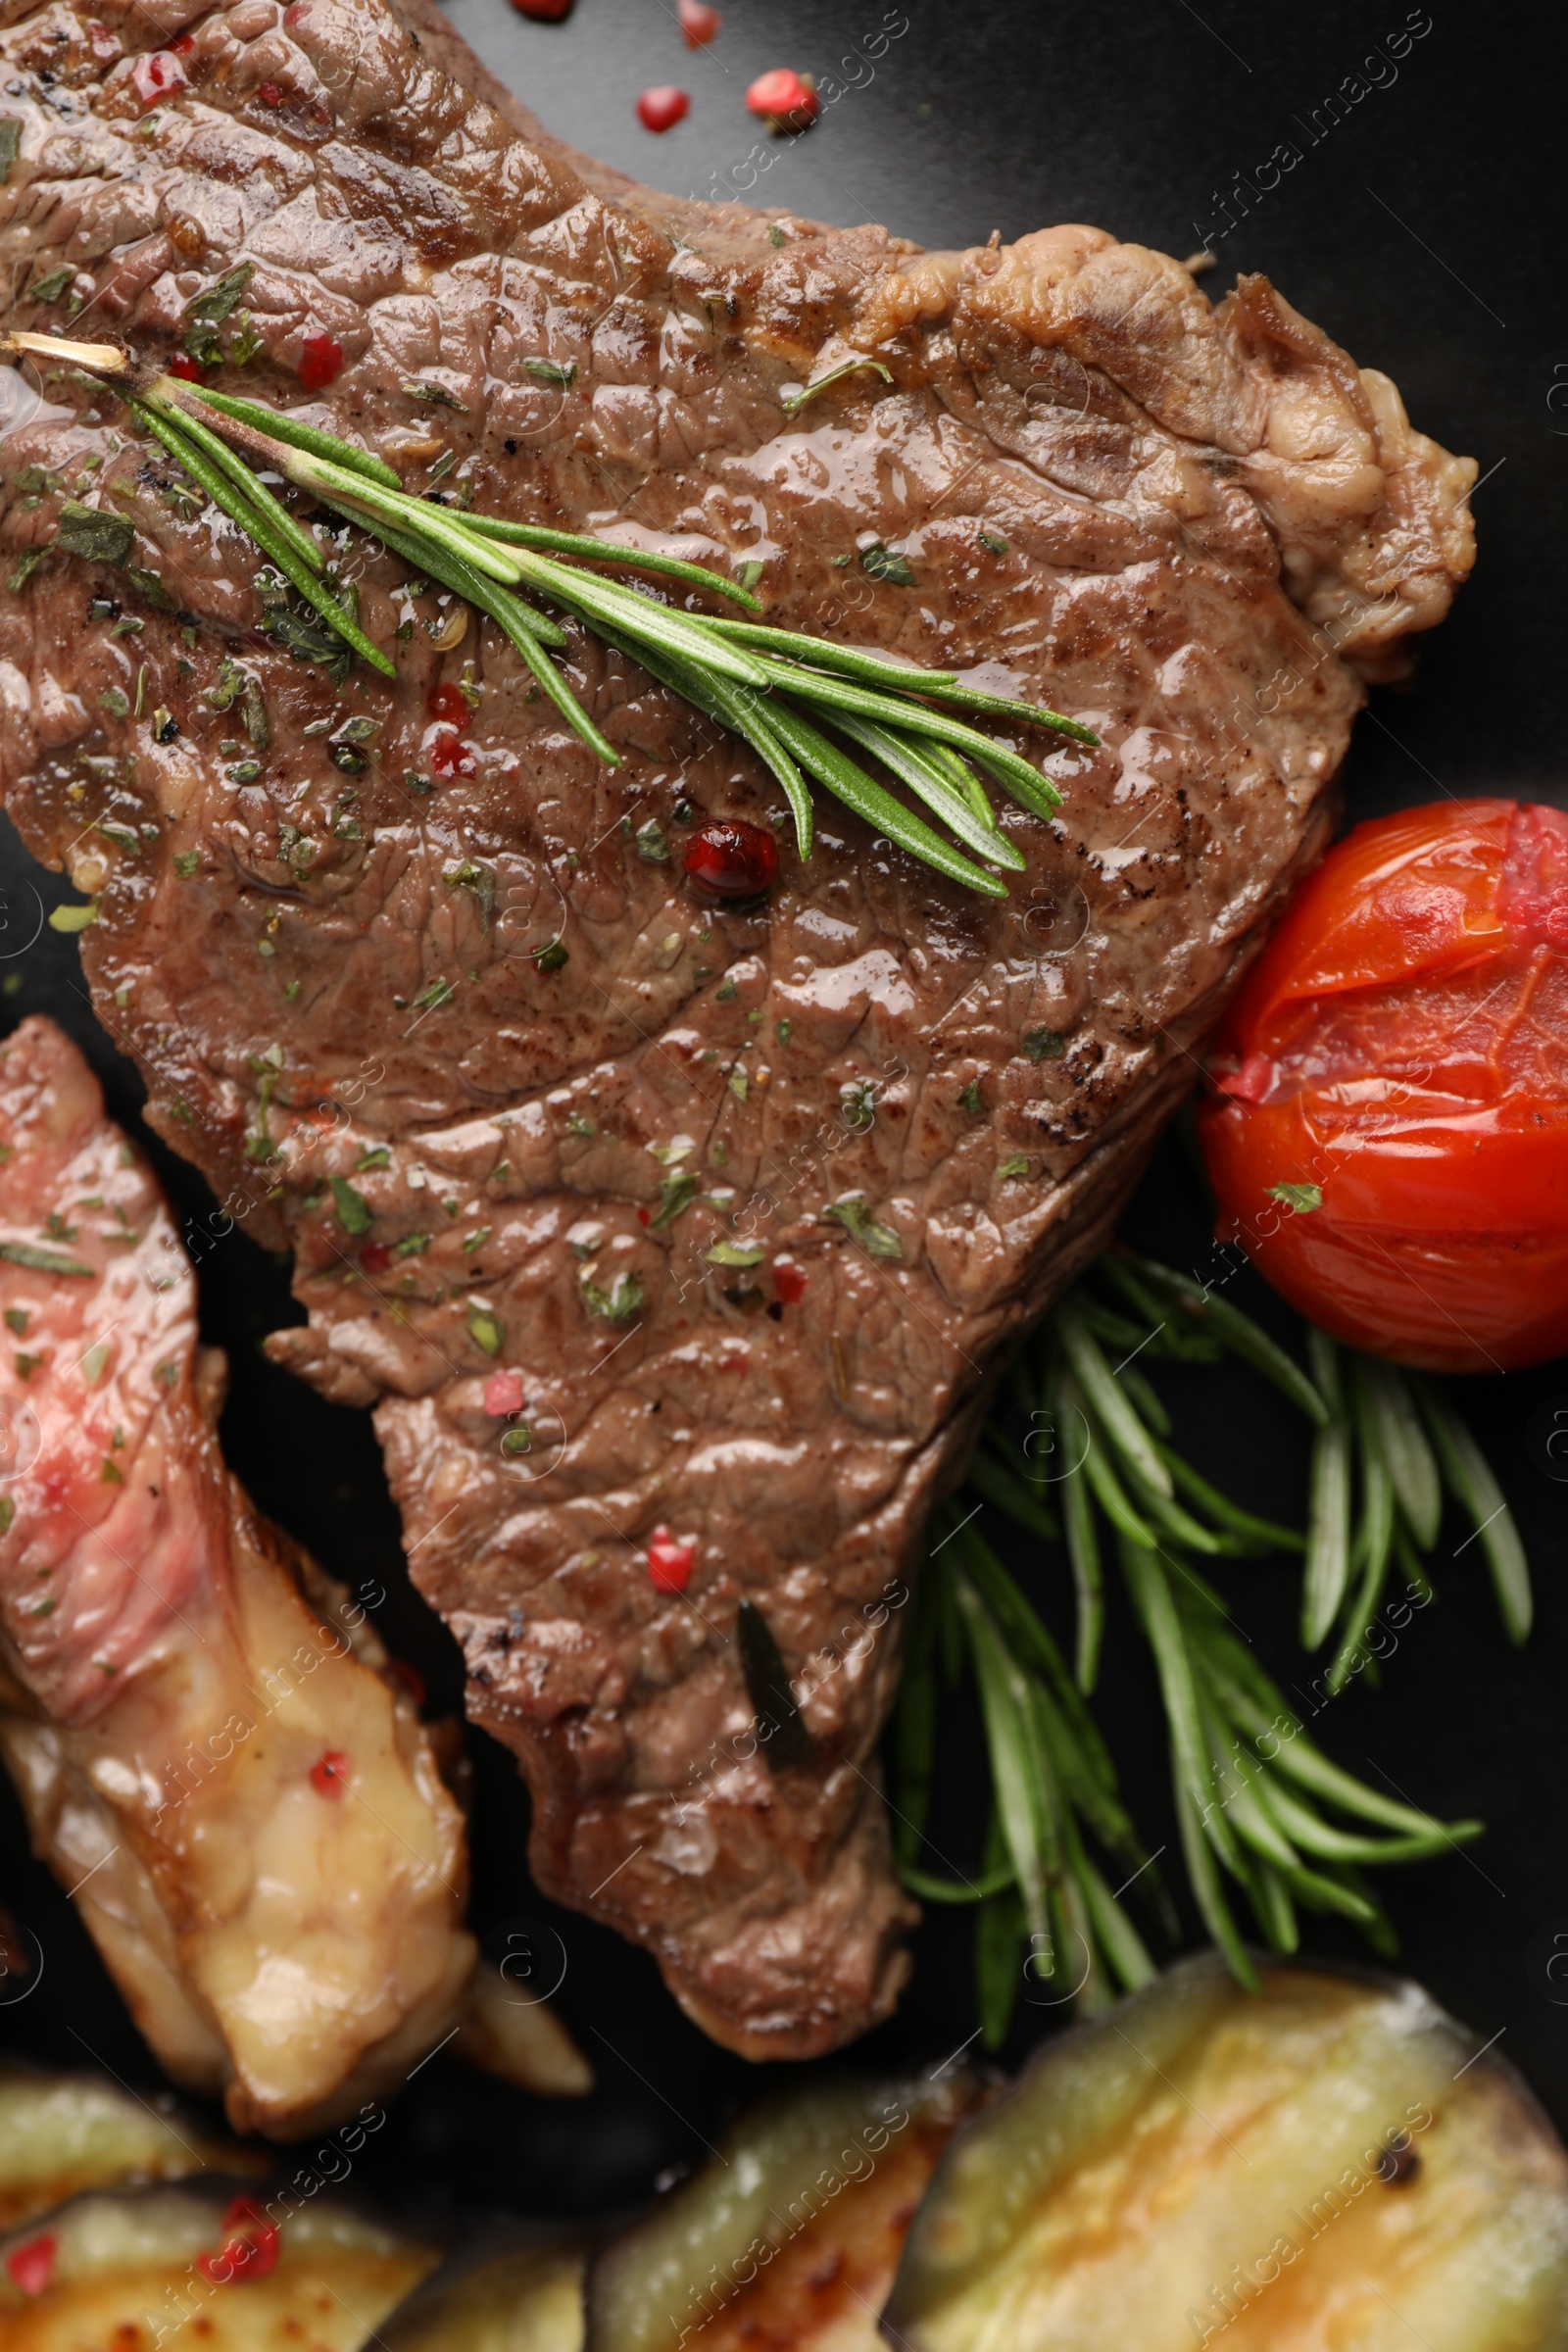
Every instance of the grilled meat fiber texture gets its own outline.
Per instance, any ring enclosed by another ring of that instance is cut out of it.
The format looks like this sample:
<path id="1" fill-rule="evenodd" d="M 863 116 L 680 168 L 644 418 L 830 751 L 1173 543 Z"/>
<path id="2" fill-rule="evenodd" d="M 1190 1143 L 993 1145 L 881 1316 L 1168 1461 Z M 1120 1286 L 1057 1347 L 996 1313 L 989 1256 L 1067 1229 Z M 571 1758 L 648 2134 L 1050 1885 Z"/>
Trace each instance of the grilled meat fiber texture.
<path id="1" fill-rule="evenodd" d="M 600 767 L 488 624 L 439 651 L 440 599 L 399 600 L 407 568 L 351 535 L 340 564 L 400 681 L 334 677 L 262 634 L 256 556 L 106 399 L 63 377 L 2 454 L 9 560 L 52 541 L 61 488 L 135 519 L 130 574 L 56 552 L 0 603 L 4 798 L 31 848 L 99 901 L 82 954 L 101 1016 L 147 1076 L 152 1120 L 261 1241 L 292 1246 L 307 1321 L 274 1348 L 331 1397 L 374 1406 L 417 1584 L 465 1646 L 471 1715 L 518 1753 L 535 1798 L 531 1860 L 541 1886 L 647 1944 L 692 2017 L 754 2057 L 821 2052 L 887 2013 L 907 1965 L 873 1750 L 895 1679 L 901 1600 L 928 1504 L 958 1472 L 996 1362 L 1104 1237 L 1242 963 L 1329 831 L 1328 791 L 1367 678 L 1397 674 L 1406 636 L 1439 620 L 1471 560 L 1470 466 L 1409 429 L 1396 394 L 1251 277 L 1215 309 L 1170 259 L 1076 225 L 963 254 L 648 195 L 551 143 L 430 14 L 359 0 L 249 1 L 205 15 L 158 6 L 38 9 L 10 27 L 0 84 L 18 145 L 1 200 L 16 324 L 64 319 L 63 268 L 83 304 L 75 329 L 166 352 L 229 270 L 255 267 L 218 339 L 231 382 L 364 441 L 419 490 L 436 479 L 483 512 L 599 531 L 758 575 L 767 619 L 950 666 L 1091 723 L 1099 751 L 1016 730 L 1066 797 L 1058 821 L 1001 813 L 1028 865 L 1003 906 L 953 889 L 826 802 L 809 862 L 787 847 L 765 904 L 706 904 L 681 877 L 689 825 L 719 814 L 778 823 L 779 793 L 746 750 L 575 627 L 566 670 L 624 761 Z M 810 1745 L 759 1742 L 736 1629 L 743 1597 L 759 1609 L 795 1686 Z M 788 414 L 784 391 L 873 351 L 894 380 L 861 370 Z M 91 598 L 122 600 L 138 632 L 90 616 Z"/>

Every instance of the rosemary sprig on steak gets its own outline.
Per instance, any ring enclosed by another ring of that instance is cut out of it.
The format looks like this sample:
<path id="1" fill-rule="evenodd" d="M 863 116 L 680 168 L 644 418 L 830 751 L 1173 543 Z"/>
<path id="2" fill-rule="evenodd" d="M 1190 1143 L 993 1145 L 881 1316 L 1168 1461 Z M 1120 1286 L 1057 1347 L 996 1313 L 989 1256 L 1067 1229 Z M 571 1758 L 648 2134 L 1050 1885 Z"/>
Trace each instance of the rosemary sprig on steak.
<path id="1" fill-rule="evenodd" d="M 1133 1615 L 1152 1653 L 1168 1727 L 1174 1806 L 1189 1885 L 1203 1925 L 1244 1984 L 1255 1978 L 1228 1888 L 1239 1889 L 1271 1950 L 1297 1949 L 1298 1908 L 1348 1916 L 1386 1953 L 1393 1931 L 1361 1873 L 1365 1866 L 1424 1858 L 1480 1833 L 1479 1822 L 1444 1824 L 1364 1785 L 1333 1763 L 1308 1736 L 1301 1711 L 1263 1671 L 1200 1564 L 1284 1552 L 1302 1558 L 1302 1642 L 1330 1661 L 1313 1688 L 1327 1704 L 1359 1673 L 1375 1684 L 1382 1623 L 1396 1631 L 1435 1596 L 1425 1563 L 1439 1538 L 1445 1486 L 1484 1546 L 1506 1634 L 1522 1641 L 1532 1616 L 1528 1569 L 1516 1527 L 1489 1466 L 1438 1385 L 1305 1333 L 1312 1377 L 1236 1306 L 1181 1273 L 1115 1249 L 1054 1312 L 1014 1372 L 1012 1394 L 988 1426 L 968 1474 L 972 1492 L 940 1514 L 916 1601 L 895 1729 L 899 1864 L 909 1889 L 927 1900 L 977 1904 L 976 1968 L 980 2014 L 989 2042 L 1002 2040 L 1018 1995 L 1092 2008 L 1149 1980 L 1154 1966 L 1121 1897 L 1134 1885 L 1173 1938 L 1176 1918 L 1131 1819 L 1087 1701 L 1095 1686 L 1104 1609 L 1102 1556 L 1107 1536 Z M 1314 1426 L 1314 1454 L 1307 1527 L 1278 1526 L 1239 1507 L 1177 1453 L 1165 1405 L 1142 1367 L 1152 1358 L 1194 1368 L 1229 1356 L 1269 1378 Z M 933 1787 L 939 1670 L 951 1684 L 973 1674 L 990 1758 L 994 1803 L 985 1845 L 971 1879 L 926 1869 L 921 1859 Z M 1067 1554 L 1076 1601 L 1076 1670 L 984 1536 L 983 1505 Z M 1015 1426 L 1019 1412 L 1029 1424 L 1020 1460 Z M 1406 1592 L 1385 1598 L 1396 1566 Z"/>
<path id="2" fill-rule="evenodd" d="M 526 596 L 570 614 L 676 693 L 751 744 L 786 794 L 803 860 L 811 854 L 813 784 L 823 788 L 925 864 L 982 896 L 1006 897 L 996 868 L 1022 870 L 1026 860 L 998 825 L 981 773 L 1032 813 L 1048 819 L 1061 803 L 1054 785 L 1011 747 L 937 706 L 1052 730 L 1092 746 L 1100 740 L 1088 727 L 1052 710 L 967 688 L 954 672 L 929 670 L 790 631 L 674 609 L 582 564 L 616 564 L 761 610 L 749 590 L 700 565 L 578 534 L 488 517 L 408 495 L 394 470 L 367 452 L 276 410 L 160 372 L 120 347 L 23 333 L 6 338 L 0 350 L 69 363 L 110 389 L 355 655 L 391 679 L 395 664 L 368 638 L 330 581 L 318 544 L 244 461 L 263 464 L 466 601 L 502 630 L 565 721 L 608 766 L 621 761 L 548 656 L 568 643 L 560 625 Z M 962 846 L 955 848 L 821 729 L 823 722 L 905 785 Z"/>

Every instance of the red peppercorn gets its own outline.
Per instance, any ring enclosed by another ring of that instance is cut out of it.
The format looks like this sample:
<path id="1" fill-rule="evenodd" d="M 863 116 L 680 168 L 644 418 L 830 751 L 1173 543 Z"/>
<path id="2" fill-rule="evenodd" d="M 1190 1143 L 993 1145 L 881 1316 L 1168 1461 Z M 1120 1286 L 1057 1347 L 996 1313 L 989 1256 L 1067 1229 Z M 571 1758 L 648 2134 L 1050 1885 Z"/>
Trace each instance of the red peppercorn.
<path id="1" fill-rule="evenodd" d="M 240 2197 L 232 2201 L 221 2226 L 226 2235 L 218 2251 L 198 2253 L 195 2268 L 212 2283 L 249 2282 L 266 2277 L 277 2266 L 280 2232 L 252 2198 Z"/>
<path id="2" fill-rule="evenodd" d="M 648 1569 L 650 1580 L 659 1592 L 670 1593 L 683 1591 L 688 1583 L 697 1554 L 697 1544 L 694 1539 L 676 1540 L 666 1526 L 659 1526 L 654 1532 L 648 1546 Z"/>
<path id="3" fill-rule="evenodd" d="M 195 44 L 194 35 L 186 30 L 170 43 L 171 52 L 177 55 L 186 55 L 193 51 Z"/>
<path id="4" fill-rule="evenodd" d="M 281 85 L 272 81 L 266 81 L 258 87 L 257 95 L 260 102 L 269 108 L 275 109 L 282 107 L 285 94 Z"/>
<path id="5" fill-rule="evenodd" d="M 663 133 L 684 119 L 690 108 L 690 100 L 686 93 L 672 85 L 656 85 L 645 90 L 636 102 L 636 112 L 644 126 L 652 132 Z"/>
<path id="6" fill-rule="evenodd" d="M 707 0 L 677 0 L 677 17 L 687 46 L 695 50 L 711 42 L 721 27 L 722 18 L 718 10 L 707 4 Z"/>
<path id="7" fill-rule="evenodd" d="M 772 1271 L 774 1287 L 777 1298 L 786 1304 L 798 1303 L 808 1286 L 808 1276 L 798 1265 L 787 1259 L 774 1260 Z"/>
<path id="8" fill-rule="evenodd" d="M 490 1376 L 483 1391 L 484 1411 L 491 1417 L 508 1417 L 521 1411 L 523 1402 L 523 1386 L 521 1372 L 514 1370 L 499 1370 Z"/>
<path id="9" fill-rule="evenodd" d="M 346 1752 L 336 1749 L 327 1749 L 309 1770 L 310 1784 L 319 1795 L 340 1798 L 348 1778 L 349 1760 Z"/>
<path id="10" fill-rule="evenodd" d="M 467 718 L 469 707 L 460 688 L 452 683 L 439 683 L 431 688 L 426 698 L 426 710 L 430 717 L 460 728 Z"/>
<path id="11" fill-rule="evenodd" d="M 301 387 L 310 391 L 324 389 L 337 377 L 343 368 L 345 356 L 341 344 L 333 337 L 323 331 L 305 336 L 297 372 Z"/>
<path id="12" fill-rule="evenodd" d="M 170 359 L 167 371 L 177 378 L 197 382 L 204 382 L 207 371 L 192 358 L 186 353 L 176 352 Z"/>
<path id="13" fill-rule="evenodd" d="M 533 21 L 544 22 L 561 22 L 569 16 L 574 0 L 513 0 L 513 4 L 519 15 Z"/>
<path id="14" fill-rule="evenodd" d="M 26 2296 L 35 2297 L 43 2293 L 52 2277 L 59 2241 L 53 2233 L 44 2233 L 14 2249 L 6 2260 L 5 2269 L 13 2281 Z"/>
<path id="15" fill-rule="evenodd" d="M 778 854 L 775 838 L 764 828 L 741 819 L 716 819 L 702 825 L 687 843 L 683 860 L 685 873 L 720 897 L 754 897 L 770 888 L 777 875 Z"/>
<path id="16" fill-rule="evenodd" d="M 427 742 L 426 757 L 431 772 L 443 777 L 471 776 L 477 772 L 477 763 L 470 748 L 465 744 L 454 728 L 443 725 L 434 730 Z"/>
<path id="17" fill-rule="evenodd" d="M 391 1263 L 391 1250 L 385 1243 L 372 1242 L 364 1246 L 360 1252 L 360 1264 L 369 1274 L 384 1272 Z"/>
<path id="18" fill-rule="evenodd" d="M 131 80 L 138 96 L 144 106 L 151 106 L 159 99 L 185 86 L 185 76 L 177 60 L 169 51 L 161 51 L 137 58 L 132 69 Z"/>
<path id="19" fill-rule="evenodd" d="M 771 127 L 778 130 L 802 130 L 816 118 L 819 109 L 815 89 L 809 80 L 791 69 L 776 69 L 764 74 L 751 84 L 746 95 L 746 105 L 751 112 L 767 120 Z"/>

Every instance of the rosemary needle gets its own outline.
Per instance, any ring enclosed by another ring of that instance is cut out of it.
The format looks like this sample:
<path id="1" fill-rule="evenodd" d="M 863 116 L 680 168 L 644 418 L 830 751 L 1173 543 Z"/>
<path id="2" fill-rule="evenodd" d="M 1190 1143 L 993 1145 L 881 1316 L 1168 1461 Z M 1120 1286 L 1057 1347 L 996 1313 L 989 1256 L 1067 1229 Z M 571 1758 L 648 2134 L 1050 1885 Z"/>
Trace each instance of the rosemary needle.
<path id="1" fill-rule="evenodd" d="M 933 670 L 765 624 L 675 609 L 647 591 L 605 576 L 605 566 L 648 574 L 760 611 L 750 589 L 684 559 L 541 524 L 513 522 L 410 495 L 384 461 L 282 410 L 158 372 L 122 348 L 18 332 L 0 348 L 64 360 L 123 395 L 135 415 L 346 645 L 389 678 L 397 670 L 323 581 L 321 556 L 310 537 L 253 469 L 270 467 L 463 597 L 501 628 L 563 717 L 604 763 L 620 760 L 544 650 L 567 643 L 559 625 L 514 592 L 542 599 L 645 663 L 660 681 L 748 741 L 784 790 L 803 859 L 812 853 L 811 786 L 824 788 L 915 858 L 979 896 L 1004 898 L 1007 886 L 986 867 L 1023 870 L 1023 853 L 998 826 L 982 775 L 1037 816 L 1049 818 L 1061 803 L 1056 787 L 1011 746 L 967 722 L 975 716 L 1055 731 L 1093 747 L 1095 732 L 1060 712 L 973 689 L 954 670 Z M 946 827 L 951 843 L 808 718 L 800 705 L 815 710 Z M 1152 1456 L 1155 1486 L 1169 1481 Z"/>

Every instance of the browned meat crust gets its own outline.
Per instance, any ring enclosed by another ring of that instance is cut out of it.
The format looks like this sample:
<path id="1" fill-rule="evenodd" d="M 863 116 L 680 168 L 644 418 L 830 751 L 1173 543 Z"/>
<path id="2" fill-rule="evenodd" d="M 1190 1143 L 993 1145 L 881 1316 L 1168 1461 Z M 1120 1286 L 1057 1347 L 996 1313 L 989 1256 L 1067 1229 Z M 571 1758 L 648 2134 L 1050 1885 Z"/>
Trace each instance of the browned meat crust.
<path id="1" fill-rule="evenodd" d="M 705 909 L 680 881 L 682 827 L 696 811 L 768 818 L 777 797 L 750 758 L 600 645 L 574 636 L 570 673 L 626 761 L 612 775 L 564 734 L 488 626 L 438 656 L 423 624 L 401 642 L 395 691 L 358 673 L 344 694 L 259 636 L 253 560 L 69 381 L 7 449 L 4 534 L 15 551 L 49 537 L 59 483 L 124 507 L 176 612 L 138 607 L 123 577 L 54 557 L 0 611 L 5 796 L 31 845 L 100 898 L 84 956 L 100 1009 L 147 1073 L 154 1121 L 267 1241 L 291 1240 L 311 1324 L 277 1346 L 328 1394 L 376 1405 L 416 1580 L 466 1644 L 473 1715 L 518 1752 L 537 1800 L 532 1861 L 542 1886 L 647 1943 L 691 2014 L 748 2054 L 806 2054 L 845 2041 L 896 1998 L 909 1908 L 891 1873 L 873 1748 L 895 1675 L 900 1592 L 930 1498 L 960 1465 L 988 1368 L 1102 1238 L 1232 980 L 1293 878 L 1318 852 L 1362 676 L 1386 674 L 1469 567 L 1468 466 L 1409 431 L 1396 397 L 1252 278 L 1214 310 L 1176 263 L 1079 226 L 966 255 L 921 255 L 882 234 L 682 208 L 577 171 L 447 76 L 375 0 L 249 1 L 192 20 L 184 86 L 146 116 L 122 52 L 154 50 L 190 11 L 163 0 L 90 23 L 65 4 L 33 9 L 5 37 L 21 148 L 2 201 L 19 318 L 41 318 L 24 286 L 70 262 L 93 321 L 153 346 L 186 328 L 185 305 L 244 257 L 261 392 L 286 400 L 309 336 L 331 335 L 347 363 L 318 413 L 385 453 L 414 487 L 452 450 L 447 485 L 492 511 L 605 529 L 760 572 L 769 617 L 952 664 L 1092 720 L 1104 748 L 1049 757 L 1067 803 L 1057 823 L 1005 817 L 1030 868 L 1000 911 L 952 890 L 834 810 L 760 911 Z M 812 1762 L 774 1770 L 755 1743 L 733 1630 L 743 1595 L 759 1604 L 802 1691 Z M 425 698 L 438 677 L 473 693 L 461 772 L 420 793 L 438 736 Z M 371 635 L 397 645 L 402 565 L 348 550 Z M 221 652 L 241 660 L 267 702 L 266 749 L 211 704 Z M 788 419 L 780 388 L 873 348 L 896 380 L 855 374 Z M 698 1545 L 685 1592 L 656 1589 L 647 1544 L 662 1525 Z M 349 783 L 315 728 L 371 717 L 371 765 Z M 146 618 L 130 639 L 86 620 L 94 588 Z M 914 586 L 871 577 L 857 557 L 873 540 L 904 553 Z M 503 1455 L 500 1402 L 520 1395 L 533 1450 Z M 711 1248 L 747 1235 L 766 1246 L 755 1270 L 714 1265 Z M 445 62 L 490 92 L 448 34 Z"/>

